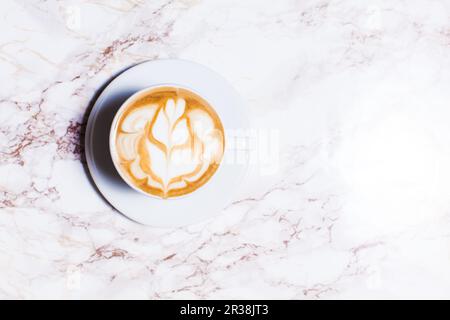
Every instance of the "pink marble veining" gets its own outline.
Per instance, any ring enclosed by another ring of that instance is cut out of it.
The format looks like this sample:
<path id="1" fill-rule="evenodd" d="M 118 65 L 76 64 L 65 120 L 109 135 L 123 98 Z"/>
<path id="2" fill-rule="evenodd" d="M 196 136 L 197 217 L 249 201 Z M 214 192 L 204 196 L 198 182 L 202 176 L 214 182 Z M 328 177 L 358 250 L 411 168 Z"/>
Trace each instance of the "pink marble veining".
<path id="1" fill-rule="evenodd" d="M 0 269 L 0 298 L 270 298 L 274 299 L 363 298 L 450 298 L 450 203 L 447 190 L 450 186 L 450 130 L 448 125 L 450 93 L 450 3 L 443 0 L 430 2 L 382 1 L 208 1 L 190 0 L 168 1 L 4 1 L 0 5 Z M 280 132 L 279 170 L 263 175 L 255 165 L 237 198 L 216 219 L 183 228 L 159 229 L 138 225 L 117 214 L 99 195 L 90 181 L 84 158 L 84 133 L 89 107 L 101 86 L 119 71 L 141 61 L 168 57 L 194 60 L 219 72 L 235 86 L 249 106 L 253 128 L 272 128 Z"/>

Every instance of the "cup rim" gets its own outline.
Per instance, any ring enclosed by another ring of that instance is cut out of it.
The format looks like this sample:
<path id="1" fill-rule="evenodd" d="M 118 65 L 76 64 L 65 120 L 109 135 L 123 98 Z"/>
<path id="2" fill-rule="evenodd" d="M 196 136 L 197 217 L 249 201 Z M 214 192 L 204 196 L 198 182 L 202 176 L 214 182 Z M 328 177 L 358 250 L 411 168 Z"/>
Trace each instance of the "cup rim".
<path id="1" fill-rule="evenodd" d="M 189 87 L 188 86 L 170 83 L 162 83 L 160 84 L 152 85 L 139 90 L 134 93 L 123 102 L 117 110 L 111 123 L 109 135 L 109 148 L 110 156 L 117 173 L 126 184 L 134 190 L 146 196 L 160 200 L 175 200 L 187 197 L 196 191 L 196 189 L 189 193 L 174 197 L 163 198 L 146 192 L 137 187 L 125 176 L 117 162 L 117 153 L 115 141 L 116 140 L 117 132 L 116 127 L 119 119 L 125 108 L 135 99 L 147 91 L 153 90 L 162 87 L 173 87 L 188 90 L 204 99 L 213 108 L 215 107 L 202 95 L 197 91 Z M 221 160 L 217 169 L 213 174 L 200 188 L 205 187 L 211 179 L 215 176 L 222 166 L 222 162 L 225 157 L 226 147 L 224 148 Z M 221 121 L 224 130 L 223 122 Z M 216 113 L 218 112 L 214 109 Z"/>

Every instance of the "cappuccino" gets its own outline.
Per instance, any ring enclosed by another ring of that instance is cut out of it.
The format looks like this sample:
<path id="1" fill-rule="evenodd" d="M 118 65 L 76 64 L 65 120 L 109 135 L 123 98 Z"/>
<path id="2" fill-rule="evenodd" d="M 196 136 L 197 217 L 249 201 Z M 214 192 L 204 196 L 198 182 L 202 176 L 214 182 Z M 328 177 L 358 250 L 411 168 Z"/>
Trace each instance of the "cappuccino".
<path id="1" fill-rule="evenodd" d="M 214 174 L 218 168 L 222 159 L 225 145 L 224 136 L 224 129 L 219 117 L 211 105 L 204 99 L 197 94 L 187 89 L 173 86 L 164 86 L 145 90 L 134 97 L 123 106 L 117 116 L 112 129 L 112 144 L 111 148 L 113 160 L 122 177 L 130 184 L 145 193 L 163 198 L 171 198 L 189 194 L 204 185 Z"/>

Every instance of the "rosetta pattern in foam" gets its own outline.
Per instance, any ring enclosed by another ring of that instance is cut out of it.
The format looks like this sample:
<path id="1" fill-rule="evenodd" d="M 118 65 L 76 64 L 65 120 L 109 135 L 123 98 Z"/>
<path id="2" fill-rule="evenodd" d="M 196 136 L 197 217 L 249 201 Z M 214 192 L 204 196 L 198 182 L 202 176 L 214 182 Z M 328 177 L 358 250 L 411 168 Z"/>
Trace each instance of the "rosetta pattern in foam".
<path id="1" fill-rule="evenodd" d="M 207 182 L 216 170 L 223 156 L 224 144 L 223 128 L 217 116 L 217 119 L 200 104 L 187 105 L 190 100 L 179 97 L 169 98 L 163 102 L 146 104 L 134 109 L 123 117 L 119 124 L 119 129 L 116 138 L 116 145 L 120 161 L 120 166 L 135 186 L 148 193 L 165 198 L 177 196 L 192 192 Z"/>

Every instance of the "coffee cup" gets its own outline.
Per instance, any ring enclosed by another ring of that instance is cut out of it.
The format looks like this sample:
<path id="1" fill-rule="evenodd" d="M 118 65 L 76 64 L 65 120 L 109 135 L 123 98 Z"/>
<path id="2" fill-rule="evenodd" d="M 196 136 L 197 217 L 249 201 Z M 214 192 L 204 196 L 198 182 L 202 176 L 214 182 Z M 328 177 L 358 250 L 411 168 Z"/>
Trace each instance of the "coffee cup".
<path id="1" fill-rule="evenodd" d="M 222 121 L 212 105 L 198 93 L 191 89 L 182 86 L 165 84 L 148 87 L 137 92 L 127 99 L 119 108 L 112 122 L 109 140 L 110 151 L 113 163 L 120 176 L 131 188 L 145 195 L 162 199 L 171 199 L 186 196 L 203 187 L 214 175 L 221 164 L 225 148 L 225 136 Z"/>

